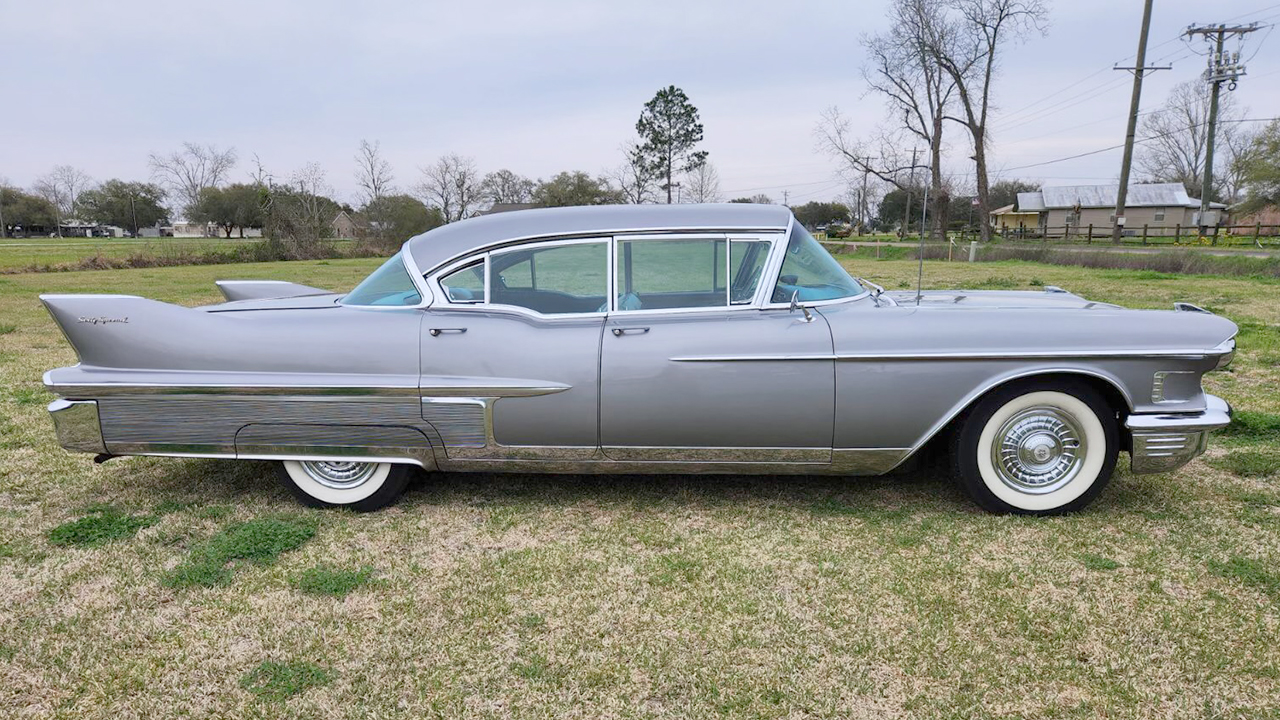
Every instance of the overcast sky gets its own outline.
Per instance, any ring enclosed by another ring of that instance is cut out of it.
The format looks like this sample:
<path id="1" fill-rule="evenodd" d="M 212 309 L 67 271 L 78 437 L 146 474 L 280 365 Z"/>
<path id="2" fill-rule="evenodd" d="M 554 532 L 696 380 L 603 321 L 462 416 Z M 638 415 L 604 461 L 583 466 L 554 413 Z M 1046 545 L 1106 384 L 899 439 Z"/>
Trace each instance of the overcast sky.
<path id="1" fill-rule="evenodd" d="M 418 184 L 421 167 L 445 152 L 472 156 L 484 172 L 505 167 L 534 178 L 576 168 L 595 173 L 617 165 L 644 102 L 666 84 L 681 86 L 701 112 L 709 152 L 727 197 L 763 192 L 780 201 L 786 189 L 792 203 L 837 197 L 843 190 L 834 161 L 816 150 L 813 131 L 823 107 L 835 105 L 868 131 L 883 115 L 881 100 L 864 94 L 858 37 L 884 28 L 884 2 L 758 2 L 751 0 L 608 2 L 603 0 L 427 2 L 420 0 L 294 0 L 113 0 L 109 2 L 0 0 L 4 72 L 0 74 L 0 177 L 25 187 L 55 164 L 77 165 L 95 178 L 146 179 L 148 153 L 174 149 L 187 140 L 235 147 L 241 158 L 232 179 L 246 181 L 254 153 L 278 177 L 312 160 L 323 164 L 339 198 L 356 201 L 353 154 L 362 138 L 380 141 L 402 189 Z M 1049 34 L 1007 48 L 997 85 L 991 165 L 997 176 L 1036 179 L 1055 185 L 1115 181 L 1119 150 L 1055 164 L 1015 168 L 1122 143 L 1130 90 L 1129 74 L 1110 70 L 1113 63 L 1132 64 L 1141 15 L 1141 0 L 1053 0 Z M 1189 23 L 1280 21 L 1280 4 L 1272 0 L 1156 0 L 1148 61 L 1174 67 L 1148 78 L 1143 108 L 1155 108 L 1173 83 L 1198 76 L 1205 61 L 1177 36 Z M 1280 35 L 1251 35 L 1245 55 L 1256 53 L 1234 96 L 1255 118 L 1280 116 Z M 962 129 L 952 127 L 954 171 L 964 180 Z"/>

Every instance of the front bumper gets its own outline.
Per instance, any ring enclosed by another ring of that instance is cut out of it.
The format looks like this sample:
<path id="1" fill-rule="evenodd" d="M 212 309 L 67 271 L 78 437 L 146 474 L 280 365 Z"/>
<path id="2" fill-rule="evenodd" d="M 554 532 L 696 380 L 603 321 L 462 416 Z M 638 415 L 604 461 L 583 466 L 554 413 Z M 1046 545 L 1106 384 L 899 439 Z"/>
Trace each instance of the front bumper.
<path id="1" fill-rule="evenodd" d="M 1142 414 L 1129 416 L 1125 424 L 1132 434 L 1132 472 L 1136 474 L 1157 473 L 1172 471 L 1184 465 L 1205 451 L 1209 432 L 1222 428 L 1230 423 L 1232 411 L 1230 405 L 1222 398 L 1206 394 L 1206 409 L 1200 413 L 1182 414 Z"/>
<path id="2" fill-rule="evenodd" d="M 97 405 L 96 401 L 73 401 L 58 399 L 49 404 L 48 410 L 53 420 L 59 444 L 67 450 L 99 454 L 108 452 L 103 438 Z"/>

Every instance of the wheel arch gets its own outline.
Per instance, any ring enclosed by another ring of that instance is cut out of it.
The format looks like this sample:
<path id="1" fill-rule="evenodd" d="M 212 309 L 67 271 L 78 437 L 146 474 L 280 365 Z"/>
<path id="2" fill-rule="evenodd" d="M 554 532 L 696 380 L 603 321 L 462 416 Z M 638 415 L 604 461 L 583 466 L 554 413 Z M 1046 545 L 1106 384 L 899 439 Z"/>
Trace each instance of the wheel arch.
<path id="1" fill-rule="evenodd" d="M 923 436 L 899 464 L 929 448 L 939 443 L 946 443 L 951 434 L 959 427 L 971 409 L 984 398 L 992 393 L 1020 383 L 1039 382 L 1058 380 L 1073 382 L 1082 382 L 1098 393 L 1117 414 L 1121 429 L 1126 415 L 1134 409 L 1131 397 L 1117 378 L 1099 370 L 1087 368 L 1036 368 L 997 377 L 968 394 Z M 1127 450 L 1129 441 L 1126 433 L 1120 432 L 1121 451 Z"/>

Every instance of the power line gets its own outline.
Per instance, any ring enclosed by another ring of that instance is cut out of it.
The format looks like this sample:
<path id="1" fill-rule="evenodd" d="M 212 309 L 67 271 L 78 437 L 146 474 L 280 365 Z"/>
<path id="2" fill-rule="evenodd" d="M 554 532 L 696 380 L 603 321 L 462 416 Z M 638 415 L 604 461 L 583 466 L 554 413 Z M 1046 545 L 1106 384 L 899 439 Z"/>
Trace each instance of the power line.
<path id="1" fill-rule="evenodd" d="M 1004 172 L 1019 170 L 1042 166 L 1090 156 L 1122 148 L 1124 143 L 1070 156 L 1008 168 L 1002 168 Z M 1204 125 L 1207 123 L 1197 123 L 1184 128 L 1180 128 L 1176 130 L 1136 140 L 1135 143 L 1144 143 L 1163 138 L 1189 129 L 1193 129 Z M 1280 120 L 1280 117 L 1271 117 L 1267 118 L 1250 118 L 1231 120 L 1224 120 L 1219 122 L 1241 123 L 1248 122 L 1269 122 Z"/>

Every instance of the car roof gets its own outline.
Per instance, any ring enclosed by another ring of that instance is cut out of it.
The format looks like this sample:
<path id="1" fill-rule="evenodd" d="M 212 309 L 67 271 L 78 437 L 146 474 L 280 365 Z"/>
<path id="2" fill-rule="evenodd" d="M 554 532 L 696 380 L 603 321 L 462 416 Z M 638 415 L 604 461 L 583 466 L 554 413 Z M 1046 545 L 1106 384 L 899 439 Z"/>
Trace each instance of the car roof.
<path id="1" fill-rule="evenodd" d="M 608 205 L 536 209 L 496 213 L 448 224 L 409 239 L 403 247 L 421 271 L 430 272 L 446 262 L 475 251 L 509 242 L 541 238 L 677 231 L 777 231 L 787 229 L 792 212 L 784 206 L 740 203 L 720 204 L 646 205 Z"/>

